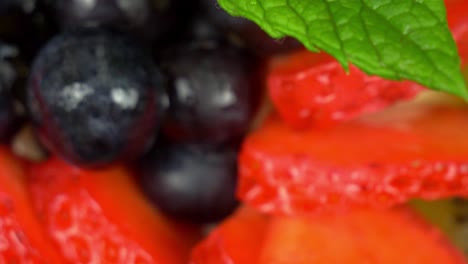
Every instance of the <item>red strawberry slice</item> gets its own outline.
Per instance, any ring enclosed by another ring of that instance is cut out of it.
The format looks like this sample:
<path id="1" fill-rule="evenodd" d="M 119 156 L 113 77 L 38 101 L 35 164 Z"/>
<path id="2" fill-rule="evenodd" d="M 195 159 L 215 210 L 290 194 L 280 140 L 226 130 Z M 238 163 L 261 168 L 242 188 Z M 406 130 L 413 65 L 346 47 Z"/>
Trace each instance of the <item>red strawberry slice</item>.
<path id="1" fill-rule="evenodd" d="M 323 53 L 317 53 L 301 50 L 286 57 L 280 58 L 272 62 L 272 68 L 267 77 L 269 93 L 274 105 L 283 119 L 290 125 L 296 128 L 317 127 L 329 126 L 339 121 L 351 119 L 364 113 L 375 112 L 403 99 L 411 99 L 424 88 L 414 83 L 407 81 L 402 82 L 386 80 L 376 76 L 369 76 L 354 66 L 350 66 L 350 72 L 346 73 L 340 64 L 330 56 Z"/>
<path id="2" fill-rule="evenodd" d="M 193 250 L 192 255 L 191 264 L 207 264 L 240 263 L 245 264 L 252 263 L 256 263 L 258 256 L 263 244 L 263 240 L 270 219 L 267 217 L 248 207 L 241 207 L 234 215 L 221 224 L 200 244 Z"/>
<path id="3" fill-rule="evenodd" d="M 467 64 L 468 56 L 468 1 L 464 0 L 445 0 L 446 7 L 447 11 L 447 18 L 450 29 L 457 44 L 458 49 L 463 65 Z"/>
<path id="4" fill-rule="evenodd" d="M 48 228 L 49 234 L 61 250 L 62 254 L 72 263 L 120 263 L 124 264 L 145 263 L 183 264 L 187 263 L 188 254 L 193 242 L 193 235 L 189 233 L 181 237 L 181 231 L 167 219 L 160 214 L 146 201 L 132 180 L 128 171 L 121 167 L 117 166 L 97 171 L 84 170 L 70 165 L 56 158 L 46 162 L 32 165 L 29 170 L 30 182 L 30 189 L 33 196 L 37 212 L 43 216 L 44 225 Z"/>
<path id="5" fill-rule="evenodd" d="M 413 264 L 417 263 L 432 264 L 467 263 L 462 256 L 438 230 L 424 221 L 411 211 L 401 208 L 389 210 L 358 210 L 339 215 L 324 214 L 309 218 L 295 218 L 281 217 L 273 219 L 266 237 L 259 264 L 328 264 L 335 263 L 358 264 L 368 263 L 379 264 Z"/>
<path id="6" fill-rule="evenodd" d="M 396 208 L 389 210 L 353 210 L 340 214 L 321 214 L 310 217 L 267 217 L 250 209 L 244 208 L 220 225 L 203 241 L 195 247 L 192 253 L 191 264 L 332 264 L 336 263 L 357 264 L 367 263 L 378 264 L 412 264 L 416 263 L 433 264 L 459 264 L 466 263 L 459 251 L 435 228 L 407 208 Z"/>
<path id="7" fill-rule="evenodd" d="M 0 147 L 0 251 L 0 263 L 64 263 L 64 259 L 57 253 L 57 249 L 47 235 L 34 211 L 26 188 L 25 175 L 22 162 L 15 157 L 4 147 Z"/>
<path id="8" fill-rule="evenodd" d="M 307 213 L 319 209 L 345 209 L 351 206 L 360 206 L 387 207 L 404 202 L 412 198 L 435 199 L 456 196 L 468 197 L 468 107 L 432 102 L 414 102 L 399 105 L 378 113 L 355 120 L 342 123 L 327 129 L 293 130 L 278 118 L 272 117 L 262 127 L 247 138 L 240 155 L 240 185 L 238 191 L 239 197 L 247 203 L 265 212 L 284 213 Z"/>

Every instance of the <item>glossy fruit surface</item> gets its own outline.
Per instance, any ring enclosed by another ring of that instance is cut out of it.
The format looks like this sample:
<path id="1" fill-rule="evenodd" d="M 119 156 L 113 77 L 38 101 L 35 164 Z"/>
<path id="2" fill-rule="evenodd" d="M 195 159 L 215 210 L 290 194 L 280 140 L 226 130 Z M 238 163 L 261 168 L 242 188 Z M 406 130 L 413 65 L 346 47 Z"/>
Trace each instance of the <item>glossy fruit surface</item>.
<path id="1" fill-rule="evenodd" d="M 34 164 L 29 167 L 28 172 L 30 179 L 29 183 L 35 210 L 42 216 L 43 225 L 47 228 L 49 235 L 60 249 L 65 258 L 72 263 L 120 263 L 124 264 L 143 263 L 154 263 L 181 264 L 186 263 L 188 251 L 194 238 L 189 235 L 182 236 L 179 230 L 146 201 L 132 180 L 131 176 L 127 170 L 121 167 L 114 167 L 98 171 L 86 171 L 70 165 L 56 158 L 52 158 L 48 161 L 40 164 Z"/>
<path id="2" fill-rule="evenodd" d="M 348 120 L 365 113 L 375 112 L 404 99 L 411 99 L 424 88 L 408 81 L 401 82 L 386 80 L 376 76 L 369 76 L 351 65 L 349 75 L 335 59 L 324 53 L 315 53 L 305 50 L 301 50 L 287 56 L 281 57 L 271 62 L 271 69 L 267 78 L 267 83 L 270 97 L 278 112 L 285 121 L 292 126 L 298 128 L 329 126 L 343 120 Z"/>
<path id="3" fill-rule="evenodd" d="M 156 40 L 165 41 L 161 38 L 172 30 L 178 30 L 177 23 L 184 21 L 176 19 L 177 15 L 181 15 L 191 9 L 190 3 L 186 4 L 186 9 L 179 10 L 179 1 L 173 0 L 166 1 L 154 0 L 95 0 L 91 1 L 87 0 L 43 0 L 46 8 L 51 14 L 59 28 L 66 30 L 89 27 L 106 27 L 121 30 L 131 34 L 145 41 L 152 41 Z"/>
<path id="4" fill-rule="evenodd" d="M 192 19 L 191 23 L 179 33 L 178 39 L 179 37 L 178 43 L 183 43 L 198 42 L 202 41 L 207 42 L 214 42 L 218 43 L 229 44 L 229 38 L 224 34 L 225 32 L 223 31 L 204 16 L 197 14 Z"/>
<path id="5" fill-rule="evenodd" d="M 0 262 L 5 263 L 46 263 L 55 264 L 64 263 L 64 259 L 57 253 L 57 249 L 52 242 L 47 236 L 46 230 L 42 225 L 32 206 L 26 184 L 26 177 L 24 169 L 24 164 L 14 156 L 4 147 L 0 147 L 0 239 L 1 243 L 0 252 Z"/>
<path id="6" fill-rule="evenodd" d="M 219 264 L 230 263 L 234 264 L 241 263 L 246 263 L 253 264 L 258 262 L 258 256 L 262 249 L 265 235 L 268 229 L 271 218 L 261 214 L 254 209 L 242 206 L 235 213 L 220 224 L 209 234 L 207 238 L 200 243 L 193 249 L 190 264 Z"/>
<path id="7" fill-rule="evenodd" d="M 412 198 L 435 199 L 456 196 L 468 196 L 468 144 L 465 138 L 465 132 L 468 128 L 468 108 L 464 105 L 453 105 L 442 102 L 419 101 L 399 105 L 378 113 L 355 120 L 338 124 L 332 128 L 324 129 L 293 130 L 277 117 L 270 118 L 262 127 L 247 138 L 241 151 L 239 168 L 240 180 L 238 194 L 242 200 L 265 212 L 278 213 L 309 213 L 316 210 L 347 209 L 353 206 L 369 206 L 383 208 L 396 204 L 403 203 Z"/>
<path id="8" fill-rule="evenodd" d="M 0 41 L 0 83 L 2 90 L 9 89 L 13 83 L 15 79 L 17 74 L 13 66 L 8 60 L 17 56 L 20 51 L 15 47 L 6 43 Z"/>
<path id="9" fill-rule="evenodd" d="M 151 146 L 167 105 L 167 95 L 159 71 L 152 62 L 150 56 L 138 45 L 122 35 L 100 30 L 85 30 L 65 33 L 52 39 L 38 55 L 31 72 L 27 93 L 29 113 L 41 139 L 51 150 L 69 161 L 84 166 L 102 166 L 118 160 L 131 160 L 137 158 Z"/>
<path id="10" fill-rule="evenodd" d="M 278 264 L 335 263 L 376 263 L 383 264 L 400 263 L 404 264 L 421 263 L 461 263 L 466 263 L 463 257 L 437 229 L 426 222 L 413 212 L 402 207 L 389 210 L 357 210 L 341 215 L 319 215 L 310 219 L 304 218 L 278 218 L 273 220 L 265 239 L 265 243 L 258 263 L 265 264 L 274 263 Z"/>
<path id="11" fill-rule="evenodd" d="M 214 229 L 208 237 L 195 247 L 192 253 L 191 264 L 239 264 L 243 263 L 256 264 L 291 264 L 370 263 L 382 264 L 399 263 L 454 263 L 466 263 L 459 251 L 453 247 L 440 231 L 426 222 L 418 215 L 407 208 L 395 208 L 387 210 L 351 210 L 342 214 L 320 214 L 309 217 L 269 217 L 247 208 L 242 208 L 237 213 Z"/>
<path id="12" fill-rule="evenodd" d="M 256 75 L 255 63 L 252 63 L 246 53 L 231 46 L 219 45 L 215 42 L 208 42 L 202 41 L 190 44 L 179 46 L 167 52 L 163 58 L 161 63 L 169 79 L 170 85 L 169 89 L 170 105 L 163 129 L 165 136 L 178 142 L 203 142 L 216 143 L 229 141 L 241 137 L 246 133 L 258 107 L 260 89 L 256 85 L 260 77 Z"/>
<path id="13" fill-rule="evenodd" d="M 149 18 L 151 9 L 149 1 L 144 0 L 130 1 L 123 1 L 113 0 L 109 1 L 101 0 L 88 1 L 84 0 L 49 0 L 44 1 L 48 7 L 53 9 L 56 18 L 61 27 L 66 28 L 93 26 L 102 26 L 123 23 L 127 20 L 132 24 L 144 23 Z"/>
<path id="14" fill-rule="evenodd" d="M 468 16 L 466 15 L 468 11 L 468 2 L 463 0 L 444 0 L 447 11 L 447 19 L 449 27 L 456 42 L 457 46 L 461 59 L 463 66 L 468 62 Z"/>
<path id="15" fill-rule="evenodd" d="M 221 220 L 233 211 L 237 204 L 235 193 L 237 185 L 237 148 L 230 146 L 213 146 L 205 144 L 167 144 L 161 146 L 157 145 L 155 149 L 143 160 L 140 171 L 140 185 L 144 192 L 153 203 L 165 213 L 181 221 L 204 222 L 212 222 Z"/>

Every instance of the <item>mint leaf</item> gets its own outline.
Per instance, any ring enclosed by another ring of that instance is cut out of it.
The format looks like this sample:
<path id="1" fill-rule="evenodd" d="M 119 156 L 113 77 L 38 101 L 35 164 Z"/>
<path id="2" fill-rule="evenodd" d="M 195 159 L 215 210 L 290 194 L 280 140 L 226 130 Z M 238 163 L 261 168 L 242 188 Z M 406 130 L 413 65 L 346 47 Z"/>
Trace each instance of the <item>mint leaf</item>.
<path id="1" fill-rule="evenodd" d="M 381 76 L 385 78 L 397 80 L 406 79 L 415 81 L 429 88 L 448 92 L 468 99 L 468 95 L 460 68 L 460 62 L 455 43 L 447 25 L 445 8 L 443 0 L 218 0 L 220 5 L 231 15 L 244 17 L 255 22 L 274 38 L 289 36 L 296 38 L 312 51 L 323 50 L 333 56 L 347 69 L 350 62 L 369 74 Z"/>

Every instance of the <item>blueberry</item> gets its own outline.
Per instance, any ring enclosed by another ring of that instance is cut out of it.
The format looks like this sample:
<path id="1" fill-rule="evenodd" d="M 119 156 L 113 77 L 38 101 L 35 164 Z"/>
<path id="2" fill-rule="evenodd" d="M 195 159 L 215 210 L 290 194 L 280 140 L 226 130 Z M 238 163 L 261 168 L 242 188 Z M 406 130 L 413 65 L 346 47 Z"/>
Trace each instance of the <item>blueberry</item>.
<path id="1" fill-rule="evenodd" d="M 33 13 L 25 13 L 21 7 L 17 6 L 8 6 L 8 0 L 5 4 L 0 0 L 0 37 L 1 41 L 12 44 L 21 51 L 20 55 L 21 59 L 26 59 L 29 64 L 32 58 L 42 44 L 44 44 L 44 39 L 50 36 L 49 32 L 50 28 L 45 29 L 44 26 L 47 25 L 47 21 L 41 12 L 36 8 Z"/>
<path id="2" fill-rule="evenodd" d="M 190 25 L 186 27 L 179 33 L 179 37 L 178 42 L 181 43 L 186 43 L 196 41 L 208 41 L 223 42 L 227 42 L 226 36 L 223 35 L 225 33 L 203 16 L 197 16 L 192 19 Z"/>
<path id="3" fill-rule="evenodd" d="M 0 142 L 4 143 L 9 141 L 17 131 L 21 125 L 22 121 L 15 109 L 14 103 L 14 99 L 11 94 L 11 88 L 13 83 L 16 78 L 16 74 L 15 70 L 8 60 L 8 59 L 12 57 L 17 56 L 18 50 L 14 47 L 0 42 Z"/>
<path id="4" fill-rule="evenodd" d="M 202 223 L 217 221 L 222 219 L 228 215 L 234 210 L 238 203 L 235 196 L 237 173 L 237 148 L 231 145 L 217 146 L 217 147 L 201 144 L 171 144 L 167 143 L 158 146 L 144 158 L 140 167 L 140 184 L 143 191 L 154 205 L 170 216 L 179 219 Z"/>
<path id="5" fill-rule="evenodd" d="M 285 38 L 276 40 L 272 38 L 253 22 L 241 17 L 235 17 L 230 15 L 220 7 L 216 0 L 200 0 L 201 6 L 201 11 L 212 23 L 220 28 L 233 38 L 238 44 L 240 38 L 240 43 L 244 45 L 254 53 L 262 57 L 267 57 L 275 54 L 286 53 L 299 48 L 302 46 L 298 41 L 292 38 Z"/>
<path id="6" fill-rule="evenodd" d="M 31 13 L 34 9 L 36 5 L 36 0 L 1 0 L 0 3 L 0 14 L 5 14 L 12 11 L 19 11 L 27 13 Z"/>
<path id="7" fill-rule="evenodd" d="M 258 107 L 260 87 L 256 82 L 260 79 L 255 70 L 256 65 L 247 54 L 231 46 L 219 45 L 215 42 L 203 41 L 190 44 L 178 46 L 172 50 L 167 52 L 162 59 L 161 64 L 169 79 L 169 88 L 170 108 L 163 126 L 163 131 L 166 137 L 179 142 L 206 142 L 210 143 L 223 142 L 243 136 L 248 129 L 251 121 Z"/>
<path id="8" fill-rule="evenodd" d="M 89 167 L 106 165 L 115 161 L 126 161 L 136 158 L 147 150 L 153 141 L 167 105 L 167 97 L 161 75 L 159 71 L 143 48 L 125 36 L 116 33 L 98 30 L 83 30 L 64 33 L 51 40 L 39 53 L 32 67 L 27 92 L 27 105 L 35 127 L 43 143 L 53 151 L 69 161 L 79 165 Z"/>
<path id="9" fill-rule="evenodd" d="M 0 143 L 7 143 L 11 141 L 23 122 L 23 121 L 16 111 L 13 100 L 9 92 L 2 90 L 4 89 L 2 86 L 0 93 Z"/>
<path id="10" fill-rule="evenodd" d="M 0 90 L 9 89 L 13 83 L 16 77 L 16 72 L 14 68 L 8 60 L 15 57 L 19 55 L 19 52 L 17 48 L 11 45 L 1 42 L 0 43 L 0 86 L 3 88 Z"/>
<path id="11" fill-rule="evenodd" d="M 65 30 L 86 27 L 105 27 L 122 30 L 148 40 L 152 40 L 173 30 L 177 22 L 176 18 L 178 9 L 177 2 L 181 2 L 181 0 L 45 0 L 47 6 L 51 11 L 59 27 Z"/>
<path id="12" fill-rule="evenodd" d="M 125 23 L 126 20 L 136 24 L 143 23 L 149 18 L 150 14 L 149 1 L 143 0 L 128 1 L 110 0 L 112 1 L 104 0 L 48 0 L 45 5 L 52 9 L 53 9 L 57 21 L 62 28 L 68 28 L 105 25 L 112 24 Z"/>

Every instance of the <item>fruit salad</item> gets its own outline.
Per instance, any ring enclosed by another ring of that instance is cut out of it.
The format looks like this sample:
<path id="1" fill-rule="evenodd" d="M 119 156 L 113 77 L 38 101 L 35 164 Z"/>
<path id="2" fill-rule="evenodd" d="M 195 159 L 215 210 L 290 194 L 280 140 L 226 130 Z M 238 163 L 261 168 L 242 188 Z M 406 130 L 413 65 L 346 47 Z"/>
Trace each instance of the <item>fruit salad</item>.
<path id="1" fill-rule="evenodd" d="M 235 264 L 311 264 L 358 263 L 459 264 L 468 263 L 468 177 L 468 113 L 467 94 L 458 65 L 468 78 L 468 3 L 464 0 L 430 1 L 396 1 L 388 8 L 368 3 L 360 12 L 370 30 L 355 50 L 354 37 L 341 30 L 349 24 L 349 32 L 358 29 L 352 17 L 334 21 L 341 50 L 324 39 L 328 18 L 312 16 L 322 6 L 311 0 L 283 2 L 215 0 L 182 1 L 142 0 L 0 0 L 0 263 Z M 310 10 L 309 30 L 323 30 L 322 35 L 305 38 L 296 21 Z M 407 23 L 402 34 L 410 40 L 409 47 L 404 39 L 377 48 L 379 37 L 388 42 L 399 29 L 398 15 Z M 441 20 L 430 30 L 438 38 L 418 47 L 427 34 L 419 32 L 435 19 Z M 372 22 L 384 20 L 392 25 L 386 37 L 372 29 Z M 351 16 L 353 3 L 341 6 L 328 3 L 332 15 L 346 7 L 343 17 Z M 362 52 L 367 40 L 373 44 L 380 64 L 376 68 L 372 56 Z M 397 15 L 398 8 L 411 2 L 412 6 Z M 426 63 L 444 54 L 436 66 Z M 323 19 L 322 27 L 314 28 L 316 20 Z M 401 58 L 388 57 L 398 51 Z M 274 24 L 271 11 L 278 16 Z M 419 39 L 411 39 L 417 30 Z"/>

